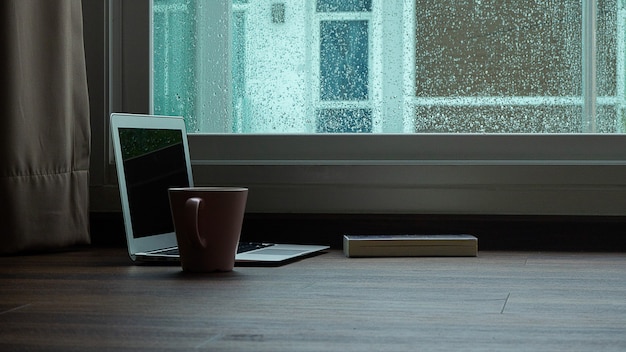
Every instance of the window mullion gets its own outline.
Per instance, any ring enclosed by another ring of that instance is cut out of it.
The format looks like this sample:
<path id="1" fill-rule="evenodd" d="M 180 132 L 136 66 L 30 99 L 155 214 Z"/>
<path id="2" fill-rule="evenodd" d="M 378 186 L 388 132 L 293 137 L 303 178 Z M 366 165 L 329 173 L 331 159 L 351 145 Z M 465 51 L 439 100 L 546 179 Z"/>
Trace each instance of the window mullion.
<path id="1" fill-rule="evenodd" d="M 622 0 L 618 3 L 617 8 L 616 49 L 616 103 L 615 101 L 617 112 L 617 133 L 624 133 L 624 122 L 626 111 L 626 1 Z"/>
<path id="2" fill-rule="evenodd" d="M 584 99 L 583 114 L 583 132 L 592 133 L 597 132 L 596 120 L 597 110 L 597 80 L 596 76 L 597 68 L 597 44 L 596 23 L 597 7 L 596 0 L 583 0 L 582 18 L 583 38 L 582 68 L 583 74 L 583 95 Z"/>

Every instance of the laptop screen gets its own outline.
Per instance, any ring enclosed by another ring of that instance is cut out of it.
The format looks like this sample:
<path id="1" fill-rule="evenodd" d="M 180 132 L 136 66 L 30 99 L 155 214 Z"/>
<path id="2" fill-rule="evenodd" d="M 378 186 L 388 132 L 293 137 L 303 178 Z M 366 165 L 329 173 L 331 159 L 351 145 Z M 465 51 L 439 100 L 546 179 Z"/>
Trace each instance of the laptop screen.
<path id="1" fill-rule="evenodd" d="M 127 190 L 129 211 L 132 219 L 133 237 L 138 238 L 160 234 L 174 231 L 169 205 L 168 188 L 189 186 L 189 176 L 187 171 L 186 158 L 183 143 L 183 132 L 178 130 L 139 128 L 120 128 L 119 133 L 121 150 L 125 174 L 125 179 Z"/>

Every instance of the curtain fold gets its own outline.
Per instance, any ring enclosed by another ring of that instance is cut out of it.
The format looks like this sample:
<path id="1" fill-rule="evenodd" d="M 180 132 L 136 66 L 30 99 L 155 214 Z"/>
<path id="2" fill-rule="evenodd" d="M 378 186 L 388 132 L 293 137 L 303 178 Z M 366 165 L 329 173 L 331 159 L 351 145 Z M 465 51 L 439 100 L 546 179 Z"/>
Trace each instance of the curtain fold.
<path id="1" fill-rule="evenodd" d="M 1 0 L 0 5 L 0 72 L 0 106 L 2 110 L 0 117 L 0 253 L 6 254 L 29 250 L 57 249 L 64 246 L 89 243 L 88 182 L 90 143 L 89 107 L 83 37 L 82 11 L 81 0 Z"/>

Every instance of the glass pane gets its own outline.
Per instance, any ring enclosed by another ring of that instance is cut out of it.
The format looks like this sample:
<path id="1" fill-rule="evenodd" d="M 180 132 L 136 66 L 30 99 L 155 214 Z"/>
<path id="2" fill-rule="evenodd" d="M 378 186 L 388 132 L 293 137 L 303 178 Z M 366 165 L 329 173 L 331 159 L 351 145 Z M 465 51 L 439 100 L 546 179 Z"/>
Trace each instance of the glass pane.
<path id="1" fill-rule="evenodd" d="M 416 111 L 415 128 L 416 132 L 429 133 L 557 133 L 575 133 L 580 131 L 582 121 L 581 116 L 583 107 L 577 106 L 552 106 L 548 105 L 534 106 L 507 106 L 503 105 L 489 106 L 443 106 L 431 105 L 418 107 Z"/>
<path id="2" fill-rule="evenodd" d="M 218 13 L 203 0 L 153 0 L 154 16 L 154 113 L 184 116 L 190 132 L 287 133 L 314 133 L 331 131 L 410 132 L 570 133 L 583 131 L 583 90 L 582 5 L 580 0 L 502 0 L 460 1 L 423 0 L 395 2 L 383 0 L 333 0 L 268 2 L 263 0 L 232 0 L 232 13 Z M 616 0 L 597 0 L 597 132 L 624 132 L 626 128 L 626 11 L 623 3 Z M 230 54 L 213 54 L 214 43 L 202 39 L 219 30 L 218 38 L 229 38 L 232 48 Z M 336 124 L 339 120 L 345 127 L 321 127 L 322 123 Z M 231 86 L 225 87 L 218 78 L 227 76 Z M 275 4 L 281 4 L 279 13 L 271 14 Z M 369 125 L 360 126 L 362 115 Z M 351 116 L 359 120 L 353 123 L 346 119 Z M 225 103 L 215 107 L 220 98 Z"/>
<path id="3" fill-rule="evenodd" d="M 320 100 L 368 100 L 368 21 L 322 21 L 320 25 L 321 40 L 320 49 Z"/>
<path id="4" fill-rule="evenodd" d="M 578 1 L 547 2 L 542 0 L 462 1 L 456 2 L 433 0 L 417 0 L 416 39 L 416 93 L 417 97 L 474 96 L 570 96 L 582 94 L 581 5 Z"/>
<path id="5" fill-rule="evenodd" d="M 247 132 L 250 122 L 246 120 L 249 113 L 245 91 L 245 60 L 246 56 L 245 45 L 245 13 L 242 11 L 237 11 L 233 13 L 233 47 L 232 70 L 232 88 L 234 121 L 233 132 Z"/>
<path id="6" fill-rule="evenodd" d="M 321 133 L 368 133 L 372 132 L 372 122 L 371 109 L 319 109 L 317 115 L 317 125 L 316 132 Z"/>
<path id="7" fill-rule="evenodd" d="M 415 94 L 418 99 L 416 110 L 416 131 L 459 132 L 548 133 L 567 133 L 583 131 L 582 105 L 583 101 L 582 5 L 580 1 L 562 1 L 516 0 L 469 2 L 444 2 L 433 0 L 417 0 L 415 57 L 416 61 Z M 625 83 L 616 81 L 620 76 L 617 64 L 624 56 L 623 48 L 618 50 L 618 8 L 615 0 L 598 2 L 597 30 L 597 132 L 624 132 L 623 112 L 624 92 L 618 93 L 619 87 Z M 445 98 L 428 103 L 432 97 Z M 618 95 L 616 102 L 606 98 Z M 462 97 L 463 105 L 453 100 Z M 622 67 L 621 81 L 625 80 Z"/>
<path id="8" fill-rule="evenodd" d="M 626 79 L 623 72 L 625 68 L 623 63 L 619 69 L 617 65 L 619 61 L 624 59 L 624 44 L 626 32 L 624 14 L 625 16 L 626 3 L 622 2 L 620 11 L 622 18 L 618 18 L 618 5 L 616 0 L 599 0 L 597 6 L 597 39 L 598 55 L 597 72 L 598 96 L 615 96 L 619 93 L 624 100 L 624 91 L 618 92 L 617 87 L 621 85 L 623 87 L 626 82 L 618 82 L 617 79 L 621 75 L 617 72 L 622 71 L 621 76 L 622 80 Z M 618 25 L 622 28 L 620 33 L 618 33 Z M 618 47 L 618 40 L 622 41 Z M 621 52 L 618 52 L 618 48 L 621 48 Z M 622 38 L 617 38 L 619 34 Z"/>
<path id="9" fill-rule="evenodd" d="M 316 8 L 318 12 L 352 12 L 371 11 L 372 5 L 371 6 L 372 0 L 318 0 L 317 3 L 317 8 Z"/>
<path id="10" fill-rule="evenodd" d="M 416 108 L 416 120 L 415 131 L 421 133 L 579 133 L 582 128 L 582 106 L 568 105 L 509 106 L 438 106 L 434 105 Z M 614 106 L 600 106 L 598 110 L 597 123 L 597 133 L 615 133 L 615 122 L 618 116 L 618 112 Z"/>
<path id="11" fill-rule="evenodd" d="M 195 45 L 196 37 L 192 35 L 195 31 L 195 0 L 153 0 L 153 43 L 154 47 L 153 58 L 155 64 L 154 71 L 154 86 L 153 90 L 154 104 L 154 113 L 160 115 L 184 116 L 189 131 L 197 131 L 194 115 L 196 100 L 196 77 L 195 66 L 196 58 Z"/>

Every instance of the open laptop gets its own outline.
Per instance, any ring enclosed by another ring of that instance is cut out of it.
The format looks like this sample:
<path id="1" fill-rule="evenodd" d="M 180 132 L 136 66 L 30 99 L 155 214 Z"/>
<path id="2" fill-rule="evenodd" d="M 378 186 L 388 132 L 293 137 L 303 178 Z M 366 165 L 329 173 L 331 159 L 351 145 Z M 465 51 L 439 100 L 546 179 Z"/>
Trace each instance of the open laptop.
<path id="1" fill-rule="evenodd" d="M 179 261 L 176 238 L 169 204 L 168 189 L 175 187 L 189 187 L 194 186 L 184 119 L 178 117 L 113 113 L 110 120 L 114 153 L 129 255 L 133 261 Z M 260 243 L 247 243 L 241 242 L 236 257 L 236 263 L 280 264 L 327 249 L 329 246 Z"/>

